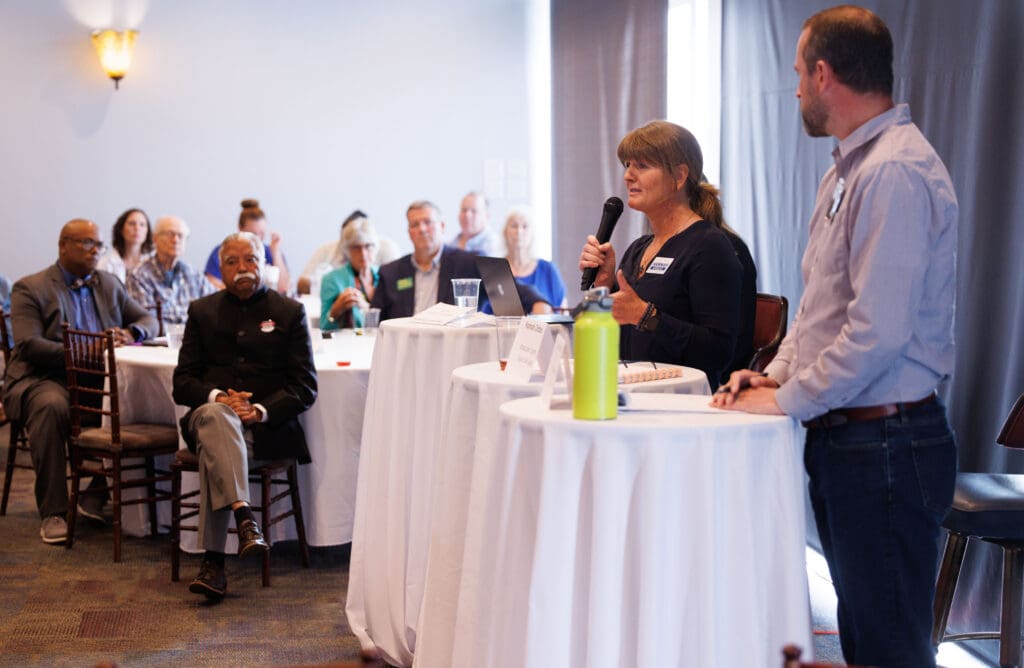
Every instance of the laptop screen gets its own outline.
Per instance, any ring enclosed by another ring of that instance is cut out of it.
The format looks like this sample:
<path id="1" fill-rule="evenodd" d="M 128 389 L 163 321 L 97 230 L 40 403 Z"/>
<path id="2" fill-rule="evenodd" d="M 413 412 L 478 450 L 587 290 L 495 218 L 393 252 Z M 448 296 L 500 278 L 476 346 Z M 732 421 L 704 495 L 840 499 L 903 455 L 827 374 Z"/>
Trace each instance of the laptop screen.
<path id="1" fill-rule="evenodd" d="M 494 314 L 498 316 L 524 316 L 524 310 L 508 260 L 504 258 L 477 256 L 476 262 Z"/>

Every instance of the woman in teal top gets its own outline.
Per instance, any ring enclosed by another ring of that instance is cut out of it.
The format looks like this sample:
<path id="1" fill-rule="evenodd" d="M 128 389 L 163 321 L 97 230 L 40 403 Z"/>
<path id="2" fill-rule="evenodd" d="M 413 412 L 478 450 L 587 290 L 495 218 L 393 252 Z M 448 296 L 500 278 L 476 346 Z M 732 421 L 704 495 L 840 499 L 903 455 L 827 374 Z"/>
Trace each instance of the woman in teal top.
<path id="1" fill-rule="evenodd" d="M 378 241 L 377 234 L 368 219 L 363 218 L 352 222 L 344 230 L 342 236 L 342 251 L 346 261 L 342 266 L 323 276 L 321 284 L 321 330 L 332 330 L 342 328 L 363 327 L 363 311 L 368 308 L 379 279 L 378 267 L 371 265 Z"/>

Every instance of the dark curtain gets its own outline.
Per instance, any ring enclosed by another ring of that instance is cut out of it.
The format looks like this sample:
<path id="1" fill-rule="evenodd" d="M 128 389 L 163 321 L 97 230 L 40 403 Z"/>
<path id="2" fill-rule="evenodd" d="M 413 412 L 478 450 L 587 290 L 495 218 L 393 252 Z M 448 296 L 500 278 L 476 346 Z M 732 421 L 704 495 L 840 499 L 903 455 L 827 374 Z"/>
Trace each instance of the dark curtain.
<path id="1" fill-rule="evenodd" d="M 964 471 L 1023 472 L 1024 455 L 995 445 L 994 439 L 1015 398 L 1024 391 L 1024 186 L 1024 73 L 1024 3 L 1016 0 L 887 0 L 860 3 L 881 16 L 892 32 L 895 45 L 895 101 L 909 103 L 912 117 L 943 159 L 953 179 L 960 203 L 955 375 L 943 390 L 960 450 L 960 468 Z M 723 0 L 723 60 L 722 187 L 727 217 L 748 238 L 758 266 L 760 290 L 785 294 L 795 307 L 802 291 L 799 267 L 818 181 L 831 162 L 832 140 L 805 137 L 795 97 L 796 77 L 792 69 L 797 39 L 807 16 L 838 3 L 807 0 Z M 976 546 L 969 549 L 949 624 L 956 630 L 998 628 L 999 550 Z"/>
<path id="2" fill-rule="evenodd" d="M 575 271 L 586 235 L 595 233 L 606 197 L 617 195 L 625 200 L 621 166 L 616 159 L 617 142 L 630 130 L 650 120 L 665 116 L 667 0 L 596 0 L 588 3 L 575 0 L 551 0 L 553 195 L 553 254 L 555 262 L 565 273 L 569 305 L 579 301 L 579 274 Z M 613 242 L 619 253 L 642 232 L 643 217 L 627 208 L 615 231 Z"/>

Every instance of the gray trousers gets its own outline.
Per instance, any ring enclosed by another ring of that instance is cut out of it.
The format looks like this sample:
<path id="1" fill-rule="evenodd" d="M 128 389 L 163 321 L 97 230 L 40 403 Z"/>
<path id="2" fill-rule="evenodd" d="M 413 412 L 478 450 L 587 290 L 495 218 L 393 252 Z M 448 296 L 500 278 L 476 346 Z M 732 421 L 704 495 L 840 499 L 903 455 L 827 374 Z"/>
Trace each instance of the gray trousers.
<path id="1" fill-rule="evenodd" d="M 62 384 L 52 380 L 43 380 L 26 390 L 22 398 L 22 412 L 31 450 L 31 457 L 36 476 L 34 492 L 40 516 L 45 518 L 51 515 L 63 515 L 67 513 L 69 500 L 66 478 L 66 443 L 70 433 L 70 414 L 68 389 Z"/>
<path id="2" fill-rule="evenodd" d="M 231 504 L 237 501 L 249 502 L 248 464 L 252 454 L 251 431 L 244 428 L 240 419 L 227 405 L 219 403 L 209 403 L 196 408 L 191 415 L 188 426 L 195 439 L 199 464 L 200 499 L 199 518 L 200 547 L 208 551 L 224 552 L 229 528 L 232 517 Z"/>

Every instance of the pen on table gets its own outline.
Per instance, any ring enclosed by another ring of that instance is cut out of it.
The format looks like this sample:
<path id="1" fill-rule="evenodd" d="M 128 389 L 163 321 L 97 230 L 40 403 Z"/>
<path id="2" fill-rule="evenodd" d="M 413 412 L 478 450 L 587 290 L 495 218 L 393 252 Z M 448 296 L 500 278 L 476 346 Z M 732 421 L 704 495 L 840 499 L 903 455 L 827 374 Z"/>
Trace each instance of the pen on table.
<path id="1" fill-rule="evenodd" d="M 741 379 L 738 390 L 741 391 L 750 387 L 750 379 L 756 377 L 768 377 L 767 373 L 762 372 L 753 376 L 746 376 Z M 724 385 L 716 391 L 716 394 L 730 393 L 730 389 L 728 385 Z"/>

